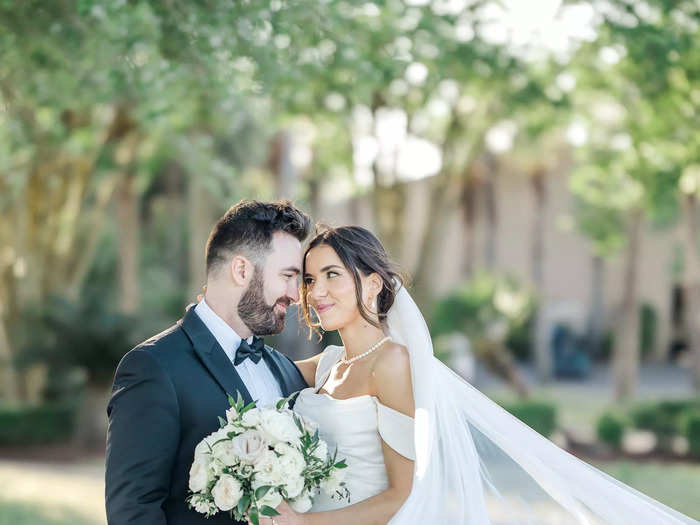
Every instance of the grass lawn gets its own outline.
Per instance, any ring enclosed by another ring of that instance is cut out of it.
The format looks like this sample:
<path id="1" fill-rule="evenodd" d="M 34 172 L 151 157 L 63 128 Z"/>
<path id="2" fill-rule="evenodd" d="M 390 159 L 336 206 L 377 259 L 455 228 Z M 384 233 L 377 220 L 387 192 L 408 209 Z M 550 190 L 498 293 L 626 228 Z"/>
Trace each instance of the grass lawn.
<path id="1" fill-rule="evenodd" d="M 694 464 L 641 463 L 629 461 L 616 461 L 614 462 L 600 462 L 593 464 L 599 469 L 653 498 L 695 519 L 700 521 L 700 465 Z"/>
<path id="2" fill-rule="evenodd" d="M 0 500 L 0 525 L 99 525 L 100 521 L 91 521 L 67 507 L 53 506 L 55 507 L 37 505 L 12 501 Z"/>

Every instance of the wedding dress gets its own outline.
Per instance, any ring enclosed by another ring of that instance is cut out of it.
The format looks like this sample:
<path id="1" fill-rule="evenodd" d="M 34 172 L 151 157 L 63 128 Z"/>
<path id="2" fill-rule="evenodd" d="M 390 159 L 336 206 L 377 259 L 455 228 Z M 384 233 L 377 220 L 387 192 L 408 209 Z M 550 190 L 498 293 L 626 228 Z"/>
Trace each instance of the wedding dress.
<path id="1" fill-rule="evenodd" d="M 331 452 L 337 447 L 339 459 L 344 458 L 348 466 L 345 473 L 345 482 L 350 494 L 350 502 L 332 499 L 323 493 L 315 497 L 311 512 L 331 510 L 361 501 L 388 489 L 388 479 L 382 451 L 382 440 L 399 453 L 410 459 L 414 459 L 413 446 L 413 418 L 381 404 L 375 396 L 364 395 L 345 399 L 336 399 L 327 394 L 317 392 L 325 383 L 333 367 L 345 354 L 342 346 L 329 346 L 324 351 L 318 364 L 314 386 L 301 390 L 297 398 L 294 409 L 297 413 L 319 425 L 319 436 L 327 442 Z"/>
<path id="2" fill-rule="evenodd" d="M 697 521 L 674 510 L 622 483 L 568 453 L 517 419 L 454 373 L 434 356 L 431 339 L 426 323 L 407 290 L 401 287 L 386 319 L 393 340 L 408 347 L 415 408 L 414 419 L 382 405 L 374 396 L 363 396 L 342 400 L 318 392 L 328 376 L 332 367 L 343 355 L 343 347 L 327 347 L 319 363 L 314 387 L 301 390 L 294 409 L 319 424 L 319 431 L 332 449 L 337 444 L 339 456 L 347 458 L 346 484 L 351 493 L 352 504 L 377 494 L 388 487 L 381 449 L 381 439 L 404 456 L 414 459 L 413 485 L 409 497 L 390 521 L 391 525 L 441 524 L 468 525 L 700 525 Z M 349 504 L 318 495 L 311 511 L 329 510 Z"/>

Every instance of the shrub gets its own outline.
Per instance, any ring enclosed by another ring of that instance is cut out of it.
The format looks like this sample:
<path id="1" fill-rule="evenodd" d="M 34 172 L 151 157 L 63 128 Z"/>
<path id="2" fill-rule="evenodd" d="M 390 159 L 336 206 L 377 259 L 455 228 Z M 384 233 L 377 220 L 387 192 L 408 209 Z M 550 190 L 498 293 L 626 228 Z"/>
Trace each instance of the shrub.
<path id="1" fill-rule="evenodd" d="M 537 401 L 523 401 L 525 402 L 507 403 L 502 405 L 506 410 L 526 424 L 541 434 L 546 437 L 550 436 L 556 428 L 556 408 L 552 403 Z"/>
<path id="2" fill-rule="evenodd" d="M 692 411 L 687 414 L 684 419 L 684 434 L 688 441 L 690 454 L 696 457 L 700 458 L 700 411 Z"/>
<path id="3" fill-rule="evenodd" d="M 0 406 L 0 445 L 10 446 L 44 444 L 65 442 L 70 439 L 75 428 L 78 402 L 68 402 L 47 404 L 31 406 L 18 406 L 6 407 Z"/>
<path id="4" fill-rule="evenodd" d="M 610 413 L 604 413 L 599 419 L 596 427 L 598 439 L 616 449 L 619 449 L 621 444 L 627 422 L 624 418 L 618 415 Z"/>

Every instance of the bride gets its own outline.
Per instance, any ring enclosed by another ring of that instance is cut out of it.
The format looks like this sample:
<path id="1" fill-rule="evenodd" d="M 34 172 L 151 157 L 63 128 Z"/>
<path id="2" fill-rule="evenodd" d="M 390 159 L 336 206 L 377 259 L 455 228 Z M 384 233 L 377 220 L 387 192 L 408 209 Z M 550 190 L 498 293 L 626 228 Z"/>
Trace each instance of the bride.
<path id="1" fill-rule="evenodd" d="M 318 495 L 309 513 L 299 514 L 282 502 L 274 519 L 265 518 L 261 523 L 280 525 L 422 524 L 509 525 L 631 524 L 635 525 L 694 524 L 698 522 L 642 494 L 563 451 L 476 390 L 433 356 L 431 339 L 424 320 L 376 237 L 365 228 L 351 226 L 327 229 L 312 239 L 304 254 L 300 302 L 307 323 L 314 329 L 338 330 L 344 346 L 330 346 L 315 357 L 297 363 L 309 386 L 298 394 L 294 410 L 319 424 L 320 436 L 348 462 L 345 482 L 351 496 L 350 503 Z M 319 321 L 312 321 L 311 309 Z"/>

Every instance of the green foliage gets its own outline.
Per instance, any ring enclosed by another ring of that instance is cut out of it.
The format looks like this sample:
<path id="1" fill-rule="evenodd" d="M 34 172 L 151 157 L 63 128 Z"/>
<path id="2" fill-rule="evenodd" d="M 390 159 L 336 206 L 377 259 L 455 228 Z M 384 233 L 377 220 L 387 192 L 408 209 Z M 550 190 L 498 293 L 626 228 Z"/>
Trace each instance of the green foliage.
<path id="1" fill-rule="evenodd" d="M 11 446 L 22 446 L 65 442 L 69 440 L 75 428 L 78 404 L 75 400 L 69 402 L 45 404 L 36 406 L 0 406 L 0 445 Z"/>
<path id="2" fill-rule="evenodd" d="M 533 295 L 513 277 L 501 277 L 483 273 L 470 281 L 459 285 L 456 290 L 439 300 L 434 309 L 430 325 L 434 337 L 453 332 L 462 332 L 477 346 L 481 340 L 502 339 L 515 344 L 517 357 L 525 357 L 529 351 L 529 333 L 535 309 Z"/>
<path id="3" fill-rule="evenodd" d="M 641 355 L 646 356 L 651 354 L 654 348 L 656 341 L 658 326 L 658 317 L 653 306 L 647 303 L 645 303 L 640 306 L 640 338 L 639 337 Z"/>
<path id="4" fill-rule="evenodd" d="M 684 424 L 684 434 L 688 441 L 690 454 L 696 457 L 700 458 L 700 410 L 692 411 L 685 417 Z"/>
<path id="5" fill-rule="evenodd" d="M 630 412 L 630 418 L 634 427 L 650 431 L 654 433 L 659 441 L 659 447 L 668 448 L 673 437 L 684 434 L 684 422 L 689 415 L 700 412 L 700 398 L 683 400 L 670 400 L 640 404 L 633 408 Z"/>
<path id="6" fill-rule="evenodd" d="M 502 405 L 506 410 L 526 424 L 547 438 L 556 430 L 557 425 L 556 418 L 556 406 L 552 403 L 541 401 L 525 401 L 514 403 L 504 403 Z"/>
<path id="7" fill-rule="evenodd" d="M 619 449 L 621 444 L 625 429 L 629 422 L 621 416 L 611 413 L 604 413 L 599 419 L 596 426 L 596 430 L 598 439 L 615 449 Z"/>

